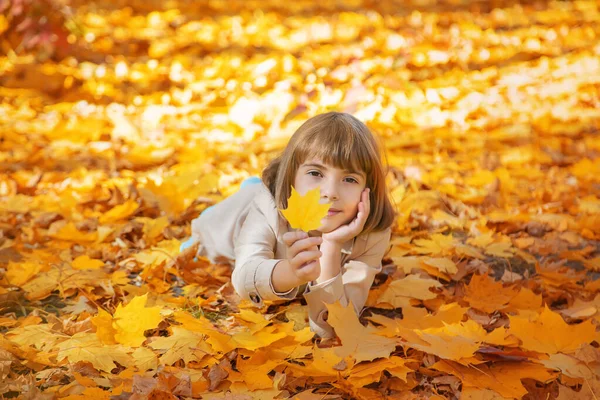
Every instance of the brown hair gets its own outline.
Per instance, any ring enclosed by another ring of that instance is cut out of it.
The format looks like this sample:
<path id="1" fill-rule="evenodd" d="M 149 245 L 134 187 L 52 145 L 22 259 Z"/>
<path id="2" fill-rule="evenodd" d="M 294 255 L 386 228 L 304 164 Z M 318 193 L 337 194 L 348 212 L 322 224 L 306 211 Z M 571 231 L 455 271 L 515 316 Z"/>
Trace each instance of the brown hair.
<path id="1" fill-rule="evenodd" d="M 381 158 L 380 149 L 374 136 L 364 124 L 350 114 L 337 112 L 329 112 L 312 117 L 300 126 L 290 139 L 287 146 L 281 155 L 271 161 L 262 174 L 262 180 L 269 189 L 275 199 L 278 208 L 285 210 L 298 167 L 309 158 L 316 158 L 331 166 L 356 172 L 364 171 L 367 178 L 366 187 L 370 188 L 371 210 L 364 227 L 362 233 L 385 230 L 393 224 L 395 218 L 395 214 L 385 182 L 385 173 Z"/>

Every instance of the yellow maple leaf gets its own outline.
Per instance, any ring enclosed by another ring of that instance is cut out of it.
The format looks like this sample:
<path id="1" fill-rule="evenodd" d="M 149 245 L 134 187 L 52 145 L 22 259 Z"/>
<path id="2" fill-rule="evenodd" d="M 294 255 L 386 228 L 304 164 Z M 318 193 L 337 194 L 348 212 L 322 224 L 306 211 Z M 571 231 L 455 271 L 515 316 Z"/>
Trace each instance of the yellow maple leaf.
<path id="1" fill-rule="evenodd" d="M 212 349 L 205 341 L 203 335 L 188 330 L 180 327 L 175 326 L 171 328 L 173 333 L 170 337 L 161 337 L 154 340 L 148 346 L 156 350 L 167 350 L 160 358 L 162 364 L 171 365 L 181 359 L 186 363 L 193 361 L 199 361 L 208 354 L 212 354 Z"/>
<path id="2" fill-rule="evenodd" d="M 433 234 L 430 239 L 417 239 L 412 242 L 417 246 L 412 249 L 416 252 L 422 254 L 429 254 L 434 255 L 439 254 L 443 254 L 447 252 L 453 248 L 453 244 L 454 240 L 452 235 Z"/>
<path id="3" fill-rule="evenodd" d="M 92 269 L 98 269 L 104 267 L 104 262 L 100 260 L 95 259 L 91 259 L 88 255 L 83 255 L 74 259 L 72 263 L 72 267 L 79 270 Z"/>
<path id="4" fill-rule="evenodd" d="M 116 331 L 115 336 L 115 340 L 119 343 L 129 346 L 134 347 L 140 346 L 145 340 L 144 331 L 156 328 L 158 324 L 162 321 L 162 316 L 160 315 L 161 307 L 145 307 L 147 299 L 147 294 L 141 296 L 137 296 L 129 302 L 127 306 L 123 307 L 122 304 L 119 304 L 113 318 L 113 326 Z"/>
<path id="5" fill-rule="evenodd" d="M 379 357 L 387 358 L 395 348 L 397 343 L 395 339 L 379 336 L 374 333 L 376 330 L 371 327 L 364 327 L 359 321 L 353 306 L 349 304 L 345 308 L 338 302 L 333 304 L 327 304 L 328 312 L 328 323 L 334 328 L 337 335 L 342 340 L 342 346 L 336 349 L 336 354 L 341 357 L 352 356 L 357 363 L 363 361 L 369 361 Z"/>
<path id="6" fill-rule="evenodd" d="M 10 284 L 17 286 L 21 286 L 28 282 L 42 270 L 43 266 L 42 264 L 34 262 L 24 262 L 16 263 L 12 261 L 9 261 L 5 277 Z"/>
<path id="7" fill-rule="evenodd" d="M 497 363 L 490 366 L 484 365 L 479 365 L 475 368 L 464 366 L 452 361 L 441 360 L 430 367 L 433 369 L 449 373 L 459 378 L 463 382 L 463 387 L 473 387 L 483 389 L 491 389 L 505 397 L 519 399 L 527 393 L 527 389 L 521 384 L 521 379 L 527 378 L 531 378 L 541 382 L 545 382 L 554 377 L 543 365 L 524 362 L 518 363 Z"/>
<path id="8" fill-rule="evenodd" d="M 293 186 L 292 193 L 288 201 L 288 205 L 286 209 L 281 211 L 284 216 L 290 224 L 293 229 L 299 229 L 305 232 L 318 229 L 321 225 L 321 221 L 327 214 L 330 204 L 319 204 L 320 194 L 320 189 L 316 188 L 307 192 L 304 196 L 300 196 Z"/>
<path id="9" fill-rule="evenodd" d="M 596 338 L 595 326 L 590 320 L 574 325 L 568 325 L 559 314 L 552 311 L 545 306 L 537 318 L 530 319 L 519 316 L 509 316 L 510 322 L 510 327 L 509 332 L 519 338 L 522 342 L 521 348 L 536 351 L 542 353 L 554 354 L 560 352 L 567 353 L 575 351 L 582 345 L 592 341 Z"/>
<path id="10" fill-rule="evenodd" d="M 116 206 L 99 217 L 99 222 L 102 224 L 107 223 L 116 222 L 120 220 L 125 219 L 131 215 L 139 208 L 139 204 L 135 201 L 130 199 L 124 203 Z"/>
<path id="11" fill-rule="evenodd" d="M 404 278 L 393 281 L 390 284 L 377 301 L 384 303 L 388 303 L 397 308 L 398 307 L 407 306 L 410 298 L 425 300 L 436 298 L 437 294 L 430 291 L 429 288 L 438 288 L 443 286 L 439 281 L 432 279 L 422 278 L 417 275 L 409 275 Z"/>
<path id="12" fill-rule="evenodd" d="M 109 372 L 116 367 L 115 361 L 124 366 L 130 365 L 132 360 L 123 347 L 118 345 L 106 345 L 98 340 L 97 336 L 91 333 L 79 332 L 74 335 L 69 339 L 59 344 L 59 350 L 57 358 L 60 361 L 66 358 L 71 363 L 75 363 L 79 361 L 88 361 L 98 370 Z"/>
<path id="13" fill-rule="evenodd" d="M 351 371 L 348 380 L 352 384 L 357 387 L 361 387 L 368 384 L 379 381 L 384 370 L 406 382 L 406 374 L 413 371 L 413 370 L 405 366 L 406 362 L 414 361 L 415 360 L 405 359 L 395 356 L 393 356 L 388 359 L 380 359 L 376 361 L 368 363 L 362 363 L 354 366 Z"/>
<path id="14" fill-rule="evenodd" d="M 96 335 L 101 342 L 107 344 L 115 344 L 115 334 L 116 332 L 113 326 L 113 319 L 111 315 L 107 312 L 101 308 L 98 308 L 98 314 L 91 318 L 91 322 L 96 328 Z"/>
<path id="15" fill-rule="evenodd" d="M 152 350 L 145 347 L 139 347 L 131 354 L 134 360 L 134 364 L 137 369 L 141 371 L 156 370 L 158 366 L 158 359 L 156 355 Z"/>

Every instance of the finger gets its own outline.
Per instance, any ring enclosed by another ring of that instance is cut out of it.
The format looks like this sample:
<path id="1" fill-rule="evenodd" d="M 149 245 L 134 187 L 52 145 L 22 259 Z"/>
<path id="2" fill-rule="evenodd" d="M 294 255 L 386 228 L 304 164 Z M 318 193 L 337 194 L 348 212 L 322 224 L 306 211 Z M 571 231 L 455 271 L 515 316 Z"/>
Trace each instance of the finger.
<path id="1" fill-rule="evenodd" d="M 290 247 L 297 241 L 301 239 L 309 237 L 307 233 L 302 231 L 289 231 L 291 232 L 286 232 L 283 236 L 283 240 L 285 244 L 289 247 Z"/>
<path id="2" fill-rule="evenodd" d="M 301 279 L 305 281 L 311 281 L 316 280 L 319 276 L 321 272 L 321 268 L 320 263 L 317 259 L 300 268 L 297 272 L 297 276 Z"/>
<path id="3" fill-rule="evenodd" d="M 303 251 L 308 250 L 321 244 L 323 239 L 320 237 L 310 237 L 308 238 L 298 240 L 289 248 L 288 253 L 289 256 L 292 257 Z"/>
<path id="4" fill-rule="evenodd" d="M 318 260 L 322 255 L 322 251 L 303 251 L 295 256 L 292 261 L 292 263 L 295 267 L 297 269 L 310 262 L 314 260 Z"/>
<path id="5" fill-rule="evenodd" d="M 364 203 L 365 207 L 365 212 L 367 216 L 369 215 L 370 211 L 370 189 L 367 189 L 366 198 Z"/>

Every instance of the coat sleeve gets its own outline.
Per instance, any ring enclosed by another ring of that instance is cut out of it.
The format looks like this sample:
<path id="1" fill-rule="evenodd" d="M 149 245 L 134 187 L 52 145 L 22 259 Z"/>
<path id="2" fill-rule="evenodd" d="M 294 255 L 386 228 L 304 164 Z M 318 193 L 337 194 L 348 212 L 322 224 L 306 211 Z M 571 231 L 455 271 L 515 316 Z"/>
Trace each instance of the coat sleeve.
<path id="1" fill-rule="evenodd" d="M 277 244 L 277 238 L 273 228 L 267 223 L 268 219 L 258 206 L 252 204 L 235 240 L 234 250 L 235 254 L 235 265 L 232 275 L 232 283 L 236 291 L 242 298 L 249 299 L 257 306 L 262 306 L 262 300 L 278 300 L 295 298 L 298 292 L 298 287 L 284 293 L 278 293 L 273 289 L 271 278 L 273 270 L 280 260 L 274 258 L 274 250 Z"/>
<path id="2" fill-rule="evenodd" d="M 331 304 L 339 301 L 345 307 L 351 302 L 358 316 L 361 312 L 366 302 L 370 288 L 376 275 L 382 268 L 381 262 L 384 255 L 388 251 L 391 233 L 391 227 L 385 231 L 377 233 L 378 238 L 371 243 L 367 243 L 367 247 L 364 253 L 355 259 L 348 261 L 337 276 L 327 281 L 314 285 L 308 285 L 304 294 L 308 306 L 309 322 L 312 330 L 322 337 L 331 337 L 335 336 L 333 328 L 326 321 L 327 304 Z"/>

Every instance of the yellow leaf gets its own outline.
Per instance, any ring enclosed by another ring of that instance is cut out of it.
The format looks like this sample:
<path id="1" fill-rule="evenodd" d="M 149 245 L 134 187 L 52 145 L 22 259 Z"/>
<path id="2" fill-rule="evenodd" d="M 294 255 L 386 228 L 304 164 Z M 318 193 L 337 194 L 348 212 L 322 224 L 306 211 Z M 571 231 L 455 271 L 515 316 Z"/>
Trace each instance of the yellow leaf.
<path id="1" fill-rule="evenodd" d="M 536 351 L 542 353 L 554 354 L 560 352 L 569 353 L 577 350 L 581 345 L 593 341 L 595 337 L 595 326 L 590 320 L 574 325 L 568 325 L 559 314 L 552 311 L 545 306 L 540 315 L 532 320 L 518 316 L 509 316 L 510 322 L 510 327 L 509 332 L 519 338 L 523 344 L 520 346 L 524 349 Z"/>
<path id="2" fill-rule="evenodd" d="M 388 359 L 380 359 L 376 361 L 368 363 L 362 363 L 354 366 L 351 371 L 348 380 L 352 384 L 357 387 L 361 387 L 371 383 L 379 381 L 384 370 L 406 382 L 406 374 L 413 371 L 413 370 L 405 366 L 406 362 L 413 361 L 394 356 L 393 356 Z"/>
<path id="3" fill-rule="evenodd" d="M 491 366 L 483 365 L 478 365 L 477 368 L 466 367 L 454 362 L 442 360 L 429 367 L 436 370 L 446 372 L 456 376 L 462 381 L 464 387 L 474 387 L 482 389 L 491 389 L 503 396 L 509 398 L 522 398 L 527 392 L 520 379 L 529 378 L 537 380 L 543 383 L 554 377 L 543 365 L 522 362 L 520 363 L 508 363 L 504 362 L 496 363 Z"/>
<path id="4" fill-rule="evenodd" d="M 458 270 L 457 266 L 451 259 L 447 258 L 439 258 L 425 257 L 421 260 L 426 264 L 432 266 L 438 269 L 439 271 L 448 273 L 449 274 L 455 274 Z"/>
<path id="5" fill-rule="evenodd" d="M 75 363 L 79 361 L 88 361 L 98 370 L 109 372 L 116 367 L 115 361 L 124 366 L 129 366 L 132 362 L 132 360 L 123 347 L 118 345 L 107 345 L 100 342 L 94 334 L 79 332 L 74 335 L 69 339 L 63 342 L 58 346 L 59 350 L 57 358 L 60 361 L 66 358 L 71 363 Z"/>
<path id="6" fill-rule="evenodd" d="M 38 263 L 32 262 L 26 262 L 16 263 L 12 261 L 9 261 L 5 277 L 11 285 L 19 286 L 23 285 L 29 281 L 41 271 L 43 265 Z"/>
<path id="7" fill-rule="evenodd" d="M 156 370 L 158 366 L 158 359 L 155 353 L 151 350 L 145 347 L 139 347 L 131 354 L 134 360 L 134 364 L 137 369 L 141 371 Z"/>
<path id="8" fill-rule="evenodd" d="M 96 335 L 101 342 L 107 344 L 116 344 L 115 335 L 116 331 L 113 327 L 113 319 L 111 315 L 102 308 L 98 308 L 98 314 L 91 318 L 91 322 L 96 328 Z"/>
<path id="9" fill-rule="evenodd" d="M 371 327 L 364 327 L 359 321 L 353 306 L 350 304 L 345 308 L 338 302 L 334 304 L 327 304 L 328 312 L 328 323 L 334 328 L 336 333 L 342 342 L 342 346 L 335 349 L 336 353 L 341 357 L 353 356 L 357 363 L 363 361 L 369 361 L 379 357 L 387 358 L 396 346 L 396 340 L 376 335 L 375 330 Z"/>
<path id="10" fill-rule="evenodd" d="M 74 259 L 72 263 L 72 267 L 77 270 L 94 269 L 98 269 L 104 267 L 104 262 L 100 260 L 95 259 L 91 259 L 88 255 L 83 255 Z"/>
<path id="11" fill-rule="evenodd" d="M 397 308 L 398 307 L 406 306 L 410 298 L 425 300 L 436 298 L 437 294 L 430 291 L 429 288 L 438 288 L 443 286 L 441 283 L 434 279 L 422 278 L 417 275 L 409 275 L 404 278 L 396 280 L 391 283 L 378 300 L 379 302 L 388 303 Z"/>
<path id="12" fill-rule="evenodd" d="M 142 296 L 138 296 L 131 300 L 127 306 L 123 307 L 122 304 L 119 304 L 113 316 L 113 327 L 116 329 L 115 338 L 117 342 L 128 346 L 135 347 L 140 346 L 145 340 L 144 331 L 156 328 L 162 320 L 160 313 L 161 307 L 152 307 L 146 308 L 147 294 Z"/>
<path id="13" fill-rule="evenodd" d="M 137 202 L 130 199 L 124 203 L 116 206 L 99 217 L 99 222 L 102 224 L 114 222 L 125 219 L 132 215 L 138 208 L 139 206 Z"/>
<path id="14" fill-rule="evenodd" d="M 454 241 L 452 235 L 433 234 L 430 239 L 420 239 L 414 240 L 415 247 L 414 251 L 420 254 L 429 254 L 433 255 L 442 254 L 452 249 Z"/>
<path id="15" fill-rule="evenodd" d="M 78 230 L 72 222 L 69 222 L 56 232 L 49 235 L 54 238 L 68 241 L 79 242 L 93 242 L 97 240 L 97 233 L 95 232 L 85 233 Z"/>
<path id="16" fill-rule="evenodd" d="M 181 359 L 187 364 L 192 361 L 201 361 L 207 354 L 211 354 L 212 350 L 208 344 L 204 341 L 203 335 L 188 330 L 180 327 L 175 326 L 171 328 L 173 333 L 170 337 L 161 337 L 154 340 L 148 346 L 156 350 L 166 350 L 160 358 L 162 364 L 171 365 Z"/>
<path id="17" fill-rule="evenodd" d="M 65 397 L 61 397 L 62 400 L 110 400 L 112 393 L 101 388 L 93 387 L 86 387 L 82 393 L 70 395 Z"/>
<path id="18" fill-rule="evenodd" d="M 542 364 L 549 368 L 561 371 L 563 374 L 573 378 L 582 378 L 586 380 L 591 380 L 595 378 L 594 372 L 592 370 L 588 365 L 574 357 L 564 354 L 559 353 L 550 355 L 549 359 L 540 361 Z"/>
<path id="19" fill-rule="evenodd" d="M 284 338 L 288 335 L 284 332 L 275 332 L 276 328 L 273 326 L 269 326 L 258 332 L 251 332 L 249 329 L 233 335 L 234 342 L 238 343 L 239 348 L 242 348 L 250 350 L 255 350 L 269 345 L 280 339 Z"/>
<path id="20" fill-rule="evenodd" d="M 485 253 L 493 256 L 505 258 L 509 258 L 513 256 L 513 252 L 512 243 L 508 242 L 500 242 L 496 243 L 493 243 L 487 246 L 485 250 Z"/>
<path id="21" fill-rule="evenodd" d="M 293 186 L 291 196 L 288 200 L 288 205 L 286 209 L 281 211 L 293 229 L 299 229 L 305 232 L 318 229 L 322 225 L 321 220 L 327 216 L 327 212 L 331 204 L 320 204 L 320 188 L 316 188 L 307 192 L 304 196 L 300 196 Z"/>

